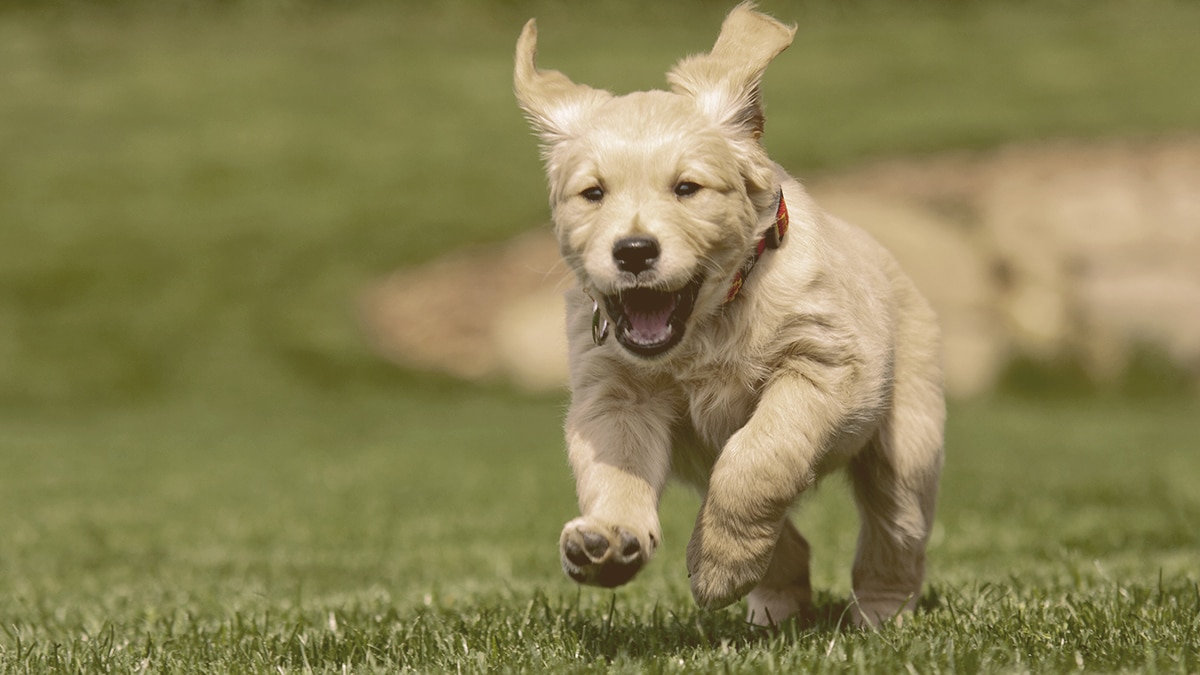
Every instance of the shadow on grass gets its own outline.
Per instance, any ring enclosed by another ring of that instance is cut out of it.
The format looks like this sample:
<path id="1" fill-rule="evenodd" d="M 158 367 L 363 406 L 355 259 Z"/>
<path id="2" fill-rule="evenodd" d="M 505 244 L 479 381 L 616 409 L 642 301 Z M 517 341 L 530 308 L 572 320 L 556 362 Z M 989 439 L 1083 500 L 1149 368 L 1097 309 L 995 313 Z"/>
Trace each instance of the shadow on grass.
<path id="1" fill-rule="evenodd" d="M 586 656 L 611 663 L 623 658 L 693 656 L 698 652 L 724 653 L 771 645 L 792 644 L 826 640 L 839 633 L 859 631 L 850 622 L 849 601 L 843 598 L 819 597 L 815 606 L 803 614 L 772 627 L 759 626 L 745 621 L 742 603 L 725 610 L 710 612 L 691 606 L 682 611 L 665 610 L 657 604 L 647 613 L 638 614 L 623 610 L 614 593 L 608 611 L 600 616 L 595 611 L 574 613 L 567 622 L 568 631 L 578 640 L 578 645 Z"/>

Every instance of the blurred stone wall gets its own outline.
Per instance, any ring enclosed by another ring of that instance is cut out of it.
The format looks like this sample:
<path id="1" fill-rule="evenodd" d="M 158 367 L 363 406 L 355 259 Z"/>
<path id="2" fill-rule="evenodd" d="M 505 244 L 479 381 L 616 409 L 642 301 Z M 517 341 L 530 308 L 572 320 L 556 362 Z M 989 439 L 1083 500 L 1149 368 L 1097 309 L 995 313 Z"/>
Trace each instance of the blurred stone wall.
<path id="1" fill-rule="evenodd" d="M 952 396 L 969 397 L 989 391 L 1014 355 L 1045 361 L 1073 358 L 1100 382 L 1119 376 L 1135 349 L 1151 347 L 1200 380 L 1200 137 L 1087 144 L 1061 142 L 1016 146 L 985 154 L 955 154 L 923 159 L 888 161 L 804 182 L 824 209 L 868 230 L 892 251 L 937 309 L 944 329 L 947 387 Z M 464 378 L 508 378 L 532 390 L 562 387 L 566 376 L 562 291 L 571 283 L 547 226 L 502 245 L 458 252 L 418 268 L 399 271 L 364 290 L 360 304 L 363 325 L 371 342 L 385 357 L 407 366 L 444 371 Z"/>

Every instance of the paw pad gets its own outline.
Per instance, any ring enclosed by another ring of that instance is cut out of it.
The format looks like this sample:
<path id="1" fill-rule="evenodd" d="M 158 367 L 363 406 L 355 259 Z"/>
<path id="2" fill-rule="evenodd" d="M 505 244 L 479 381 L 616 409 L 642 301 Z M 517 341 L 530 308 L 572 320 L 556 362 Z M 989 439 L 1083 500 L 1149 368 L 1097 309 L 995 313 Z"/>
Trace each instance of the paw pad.
<path id="1" fill-rule="evenodd" d="M 602 559 L 609 549 L 609 542 L 607 538 L 600 534 L 593 532 L 585 532 L 583 535 L 583 545 L 589 557 L 593 560 L 598 560 Z M 633 536 L 623 532 L 622 539 L 626 536 Z M 633 538 L 635 546 L 637 538 Z"/>
<path id="2" fill-rule="evenodd" d="M 571 539 L 567 539 L 563 544 L 563 554 L 568 561 L 578 566 L 583 566 L 592 562 L 578 541 Z"/>
<path id="3" fill-rule="evenodd" d="M 628 557 L 635 555 L 640 552 L 641 548 L 639 540 L 629 532 L 621 531 L 621 556 Z"/>
<path id="4" fill-rule="evenodd" d="M 644 553 L 644 548 L 639 538 L 631 532 L 619 527 L 593 526 L 588 522 L 574 521 L 564 529 L 560 545 L 562 566 L 568 576 L 579 583 L 609 587 L 620 586 L 634 577 L 649 556 Z"/>

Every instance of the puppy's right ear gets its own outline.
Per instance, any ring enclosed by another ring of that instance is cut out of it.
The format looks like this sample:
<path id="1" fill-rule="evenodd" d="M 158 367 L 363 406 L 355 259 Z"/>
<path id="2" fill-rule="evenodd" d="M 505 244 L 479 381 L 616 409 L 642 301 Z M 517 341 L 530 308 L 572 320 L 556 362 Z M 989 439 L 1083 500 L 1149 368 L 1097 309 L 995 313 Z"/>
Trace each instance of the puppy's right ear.
<path id="1" fill-rule="evenodd" d="M 552 145 L 577 134 L 588 112 L 610 97 L 608 92 L 576 84 L 560 72 L 554 70 L 540 71 L 536 65 L 537 28 L 535 19 L 531 19 L 526 23 L 517 43 L 514 76 L 514 89 L 518 102 L 534 129 L 547 145 Z"/>

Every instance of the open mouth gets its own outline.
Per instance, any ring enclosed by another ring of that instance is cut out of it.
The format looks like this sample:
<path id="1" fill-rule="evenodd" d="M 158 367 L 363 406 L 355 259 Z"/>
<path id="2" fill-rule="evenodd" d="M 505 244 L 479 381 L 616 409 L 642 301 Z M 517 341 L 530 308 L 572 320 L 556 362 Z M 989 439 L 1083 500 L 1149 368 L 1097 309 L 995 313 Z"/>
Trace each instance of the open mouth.
<path id="1" fill-rule="evenodd" d="M 614 295 L 605 295 L 606 310 L 616 326 L 615 337 L 626 349 L 640 356 L 650 357 L 662 354 L 674 346 L 682 339 L 686 322 L 693 310 L 702 279 L 696 278 L 679 290 L 667 291 L 642 287 L 625 290 Z"/>

